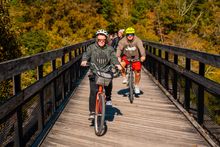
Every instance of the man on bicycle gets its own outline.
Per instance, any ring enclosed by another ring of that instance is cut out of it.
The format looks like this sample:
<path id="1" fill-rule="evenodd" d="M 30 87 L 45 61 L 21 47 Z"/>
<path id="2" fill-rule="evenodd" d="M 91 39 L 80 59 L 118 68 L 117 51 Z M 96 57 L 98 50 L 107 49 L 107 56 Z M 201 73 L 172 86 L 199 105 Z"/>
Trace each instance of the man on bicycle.
<path id="1" fill-rule="evenodd" d="M 94 63 L 99 69 L 105 71 L 105 69 L 109 69 L 109 67 L 112 63 L 113 64 L 120 70 L 122 69 L 119 62 L 118 61 L 116 55 L 115 57 L 114 49 L 110 46 L 107 44 L 108 32 L 102 29 L 96 32 L 96 41 L 95 43 L 88 46 L 87 50 L 83 55 L 82 59 L 81 66 L 87 66 L 87 61 L 90 61 L 90 63 Z M 94 117 L 96 97 L 96 94 L 98 90 L 98 88 L 95 81 L 96 72 L 95 67 L 91 66 L 90 67 L 89 79 L 90 81 L 90 89 L 89 104 L 89 108 L 90 114 L 89 119 L 93 119 Z M 109 85 L 104 87 L 106 96 L 106 105 L 112 105 L 111 99 L 112 87 L 112 81 Z"/>
<path id="2" fill-rule="evenodd" d="M 117 34 L 117 37 L 113 39 L 111 46 L 115 49 L 116 52 L 116 49 L 120 40 L 123 38 L 124 29 L 120 29 Z"/>
<path id="3" fill-rule="evenodd" d="M 126 74 L 125 71 L 126 65 L 130 64 L 129 63 L 128 59 L 140 60 L 132 63 L 132 69 L 134 70 L 135 76 L 135 84 L 134 82 L 135 89 L 135 93 L 138 94 L 140 93 L 139 85 L 141 74 L 141 62 L 143 62 L 146 58 L 146 56 L 145 49 L 141 40 L 135 34 L 135 29 L 131 27 L 128 27 L 125 31 L 126 36 L 122 39 L 120 40 L 118 45 L 117 47 L 117 51 L 116 55 L 118 58 L 118 60 L 121 64 L 122 68 L 121 72 L 123 79 L 123 84 L 126 84 L 127 82 Z"/>

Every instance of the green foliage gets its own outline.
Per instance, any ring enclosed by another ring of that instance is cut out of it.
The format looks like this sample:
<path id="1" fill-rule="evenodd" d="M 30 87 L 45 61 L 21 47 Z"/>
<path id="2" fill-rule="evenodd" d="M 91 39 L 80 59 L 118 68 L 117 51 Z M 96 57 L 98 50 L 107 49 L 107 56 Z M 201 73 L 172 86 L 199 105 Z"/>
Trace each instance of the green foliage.
<path id="1" fill-rule="evenodd" d="M 26 49 L 27 47 L 27 54 L 30 55 L 45 51 L 46 48 L 49 42 L 48 39 L 49 39 L 47 35 L 44 31 L 33 31 L 25 33 L 21 36 L 21 42 L 25 47 Z"/>
<path id="2" fill-rule="evenodd" d="M 10 4 L 15 5 L 19 4 L 18 3 L 18 0 L 11 0 L 10 3 Z"/>
<path id="3" fill-rule="evenodd" d="M 147 2 L 144 0 L 138 0 L 134 1 L 134 2 L 131 13 L 132 17 L 131 16 L 131 21 L 135 24 L 140 20 L 145 18 L 146 9 L 147 10 L 149 9 L 148 5 L 149 6 Z"/>
<path id="4" fill-rule="evenodd" d="M 219 105 L 220 107 L 220 102 L 219 98 L 216 97 L 208 93 L 204 93 L 206 94 L 205 98 L 206 96 L 205 102 L 210 114 L 210 115 L 214 121 L 218 124 L 220 124 L 220 109 Z"/>
<path id="5" fill-rule="evenodd" d="M 17 38 L 14 32 L 11 28 L 11 23 L 8 11 L 9 6 L 7 2 L 2 2 L 0 6 L 0 41 L 0 62 L 11 59 L 13 59 L 20 56 L 21 54 L 19 50 L 19 46 L 16 38 Z"/>
<path id="6" fill-rule="evenodd" d="M 3 103 L 9 98 L 13 95 L 12 86 L 12 80 L 7 80 L 0 82 L 0 104 Z"/>
<path id="7" fill-rule="evenodd" d="M 114 8 L 112 3 L 111 0 L 99 0 L 99 1 L 101 4 L 100 8 L 96 11 L 101 14 L 102 14 L 105 19 L 109 21 L 111 21 L 111 15 L 113 14 Z"/>
<path id="8" fill-rule="evenodd" d="M 219 8 L 220 2 L 215 0 L 211 1 L 203 0 L 165 0 L 161 1 L 155 0 L 131 0 L 67 0 L 60 1 L 54 0 L 50 1 L 34 0 L 27 0 L 23 1 L 15 0 L 10 1 L 11 6 L 10 11 L 17 31 L 16 34 L 22 36 L 24 43 L 25 34 L 34 30 L 42 30 L 48 35 L 48 43 L 45 50 L 48 49 L 53 49 L 65 45 L 69 45 L 93 37 L 96 30 L 102 28 L 106 29 L 110 32 L 116 32 L 120 29 L 132 26 L 136 28 L 138 34 L 141 38 L 156 41 L 160 41 L 168 44 L 177 45 L 181 45 L 184 47 L 202 49 L 204 43 L 209 42 L 205 49 L 202 51 L 209 51 L 219 53 L 218 49 L 220 40 L 218 36 L 219 32 Z M 188 38 L 196 38 L 200 42 L 191 43 Z M 25 53 L 35 53 L 35 51 L 29 51 Z"/>
<path id="9" fill-rule="evenodd" d="M 17 42 L 17 37 L 14 30 L 13 31 L 11 21 L 10 19 L 8 10 L 9 8 L 8 2 L 6 1 L 2 1 L 0 4 L 0 45 L 0 62 L 8 60 L 17 58 L 17 57 L 21 56 L 21 54 L 18 41 Z M 2 103 L 12 96 L 13 93 L 12 88 L 12 83 L 11 79 L 10 79 L 0 82 L 0 103 Z"/>

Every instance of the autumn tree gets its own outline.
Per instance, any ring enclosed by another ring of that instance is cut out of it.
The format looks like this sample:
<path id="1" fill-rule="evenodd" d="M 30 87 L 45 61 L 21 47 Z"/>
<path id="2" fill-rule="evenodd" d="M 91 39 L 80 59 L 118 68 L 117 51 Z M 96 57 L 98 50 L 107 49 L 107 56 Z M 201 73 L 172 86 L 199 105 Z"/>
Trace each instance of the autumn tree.
<path id="1" fill-rule="evenodd" d="M 4 0 L 0 1 L 0 42 L 0 62 L 16 58 L 22 55 L 19 49 L 19 45 L 17 41 L 17 37 L 16 37 L 14 32 L 12 29 L 8 10 L 9 6 L 8 2 L 7 0 Z M 12 95 L 12 84 L 10 79 L 8 80 L 7 80 L 0 82 L 0 103 L 5 100 Z"/>

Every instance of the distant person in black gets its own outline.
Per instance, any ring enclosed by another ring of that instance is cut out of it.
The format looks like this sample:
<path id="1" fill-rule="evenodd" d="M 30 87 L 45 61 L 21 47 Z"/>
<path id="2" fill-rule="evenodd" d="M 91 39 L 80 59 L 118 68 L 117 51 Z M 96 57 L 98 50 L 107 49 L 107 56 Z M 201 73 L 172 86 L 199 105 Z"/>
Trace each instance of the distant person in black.
<path id="1" fill-rule="evenodd" d="M 113 39 L 111 46 L 113 47 L 116 52 L 117 45 L 118 47 L 118 43 L 123 37 L 123 35 L 124 29 L 120 29 L 117 34 L 117 37 Z"/>

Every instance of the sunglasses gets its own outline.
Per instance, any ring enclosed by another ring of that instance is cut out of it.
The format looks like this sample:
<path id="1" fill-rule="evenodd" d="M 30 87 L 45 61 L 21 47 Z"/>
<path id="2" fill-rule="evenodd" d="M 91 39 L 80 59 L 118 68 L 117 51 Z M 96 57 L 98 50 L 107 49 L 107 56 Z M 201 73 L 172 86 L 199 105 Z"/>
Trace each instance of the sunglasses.
<path id="1" fill-rule="evenodd" d="M 107 39 L 97 39 L 98 42 L 104 42 L 105 44 L 106 40 Z"/>
<path id="2" fill-rule="evenodd" d="M 126 36 L 134 36 L 134 34 L 126 34 Z"/>

